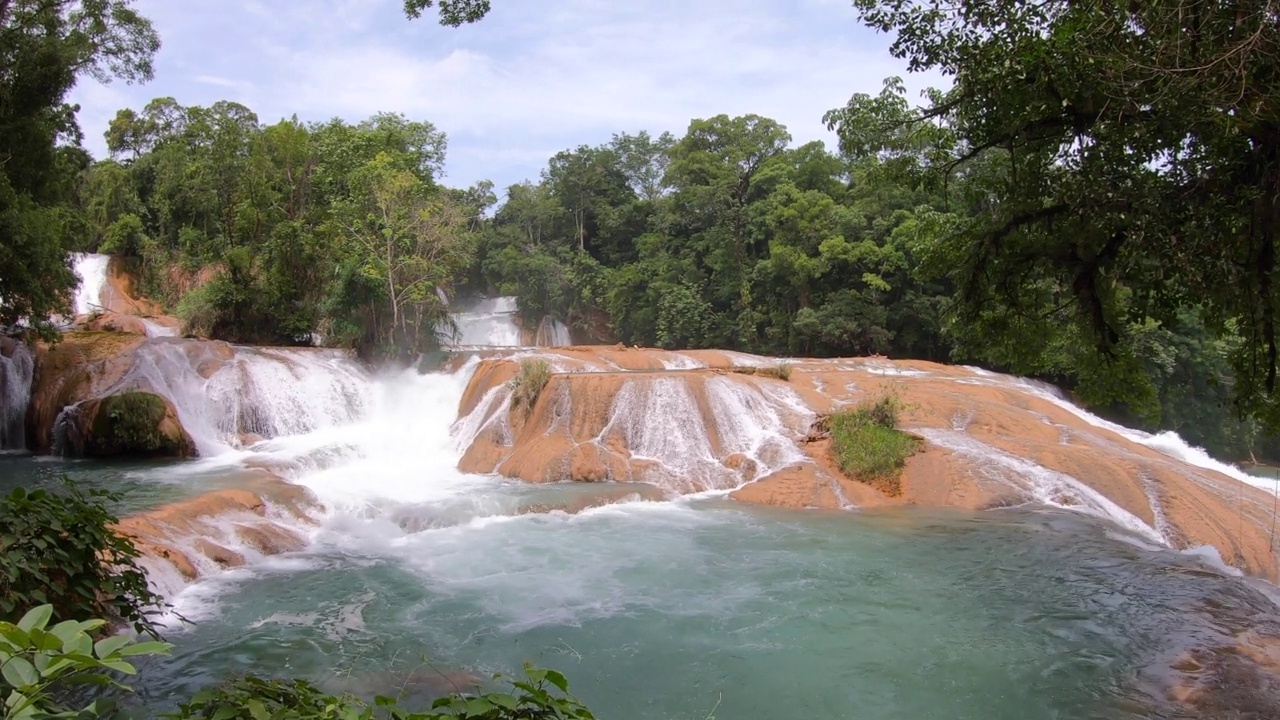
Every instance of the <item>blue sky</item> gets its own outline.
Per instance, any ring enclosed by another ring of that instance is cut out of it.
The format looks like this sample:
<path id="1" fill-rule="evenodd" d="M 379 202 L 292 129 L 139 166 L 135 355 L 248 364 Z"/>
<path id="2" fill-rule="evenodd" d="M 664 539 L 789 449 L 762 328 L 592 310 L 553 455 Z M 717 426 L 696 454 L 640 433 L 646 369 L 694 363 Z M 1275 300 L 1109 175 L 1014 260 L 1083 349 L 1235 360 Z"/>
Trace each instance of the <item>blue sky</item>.
<path id="1" fill-rule="evenodd" d="M 172 96 L 185 105 L 207 105 L 223 99 L 245 103 L 267 124 L 294 115 L 307 122 L 339 117 L 355 122 L 385 109 L 434 123 L 450 137 L 446 184 L 462 187 L 489 178 L 501 190 L 520 180 L 536 177 L 552 154 L 566 148 L 607 142 L 615 131 L 683 132 L 691 118 L 756 113 L 784 122 L 797 142 L 833 139 L 820 122 L 824 111 L 844 104 L 853 92 L 878 92 L 884 77 L 905 74 L 905 66 L 887 53 L 889 39 L 860 25 L 849 0 L 493 0 L 494 10 L 480 23 L 458 29 L 441 28 L 432 16 L 409 22 L 403 15 L 401 0 L 136 0 L 136 7 L 152 20 L 163 39 L 152 83 L 101 85 L 87 78 L 74 91 L 87 146 L 98 157 L 106 156 L 102 133 L 118 108 L 140 108 L 153 97 Z M 928 83 L 907 79 L 913 93 Z"/>

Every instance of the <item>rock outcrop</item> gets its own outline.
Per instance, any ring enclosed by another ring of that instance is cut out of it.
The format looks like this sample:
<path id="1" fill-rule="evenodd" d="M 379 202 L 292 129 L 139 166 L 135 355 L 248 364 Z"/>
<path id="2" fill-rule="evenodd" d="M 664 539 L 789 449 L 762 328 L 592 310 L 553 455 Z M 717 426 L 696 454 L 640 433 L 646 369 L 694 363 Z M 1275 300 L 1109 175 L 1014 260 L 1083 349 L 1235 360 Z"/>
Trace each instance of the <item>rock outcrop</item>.
<path id="1" fill-rule="evenodd" d="M 98 415 L 96 409 L 101 405 L 86 404 L 131 391 L 160 395 L 153 372 L 147 371 L 156 364 L 157 343 L 163 343 L 168 352 L 175 354 L 206 378 L 234 358 L 234 350 L 227 343 L 173 339 L 148 339 L 128 334 L 108 332 L 71 332 L 63 334 L 58 344 L 37 346 L 35 356 L 35 376 L 26 417 L 28 449 L 44 455 L 52 450 L 56 424 L 67 408 L 77 407 L 79 419 L 64 417 L 69 423 L 74 419 L 81 438 L 85 439 Z M 162 436 L 174 440 L 186 435 L 177 424 L 177 414 L 171 404 L 165 401 L 164 417 L 155 424 L 159 431 L 163 425 Z"/>
<path id="2" fill-rule="evenodd" d="M 979 509 L 1034 502 L 1106 517 L 1151 542 L 1182 548 L 1214 545 L 1228 563 L 1274 581 L 1278 573 L 1269 533 L 1273 498 L 1267 492 L 1214 470 L 1190 464 L 1138 441 L 1133 434 L 1096 419 L 1034 383 L 967 368 L 879 359 L 790 360 L 788 382 L 778 378 L 777 360 L 719 351 L 668 352 L 617 347 L 547 349 L 536 354 L 555 371 L 531 408 L 512 408 L 507 398 L 521 358 L 489 358 L 479 364 L 460 404 L 456 436 L 465 449 L 459 468 L 470 472 L 492 472 L 528 481 L 647 482 L 670 494 L 723 490 L 740 501 L 791 507 L 873 507 L 903 504 Z M 900 497 L 888 497 L 868 485 L 845 478 L 828 459 L 829 441 L 809 428 L 818 417 L 891 391 L 905 403 L 901 426 L 926 439 L 925 449 L 907 460 Z"/>
<path id="3" fill-rule="evenodd" d="M 259 470 L 249 470 L 235 483 L 237 487 L 217 490 L 125 518 L 115 528 L 133 541 L 140 552 L 149 577 L 162 593 L 171 596 L 195 579 L 226 569 L 245 565 L 254 559 L 302 549 L 308 543 L 303 529 L 312 522 L 308 514 L 318 503 L 305 488 L 291 484 L 271 473 Z"/>
<path id="4" fill-rule="evenodd" d="M 196 456 L 195 443 L 183 427 L 171 402 L 161 396 L 148 392 L 131 391 L 83 401 L 63 421 L 68 454 L 84 457 L 187 458 Z"/>

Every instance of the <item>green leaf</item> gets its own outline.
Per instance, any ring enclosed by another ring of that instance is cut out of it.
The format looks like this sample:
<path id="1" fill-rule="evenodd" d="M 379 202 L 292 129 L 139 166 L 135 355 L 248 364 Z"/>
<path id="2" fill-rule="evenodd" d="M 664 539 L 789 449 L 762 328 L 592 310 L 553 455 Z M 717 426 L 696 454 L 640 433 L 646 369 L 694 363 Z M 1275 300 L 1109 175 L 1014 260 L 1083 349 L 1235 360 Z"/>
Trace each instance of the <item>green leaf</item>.
<path id="1" fill-rule="evenodd" d="M 5 681 L 14 688 L 30 688 L 36 686 L 40 681 L 40 675 L 29 661 L 21 657 L 11 657 L 0 670 Z"/>
<path id="2" fill-rule="evenodd" d="M 94 644 L 94 654 L 100 659 L 104 659 L 118 651 L 132 642 L 132 638 L 122 635 L 115 635 L 103 639 Z"/>
<path id="3" fill-rule="evenodd" d="M 480 717 L 494 710 L 496 705 L 482 697 L 474 697 L 466 700 L 465 707 L 465 712 L 466 716 L 473 716 Z"/>
<path id="4" fill-rule="evenodd" d="M 17 627 L 23 631 L 28 632 L 34 628 L 44 629 L 46 625 L 52 616 L 53 609 L 51 605 L 45 604 L 32 609 L 25 614 L 17 623 Z"/>
<path id="5" fill-rule="evenodd" d="M 500 693 L 493 693 L 485 696 L 489 701 L 498 706 L 508 710 L 514 710 L 519 706 L 519 701 L 514 697 L 508 694 Z"/>
<path id="6" fill-rule="evenodd" d="M 564 675 L 558 671 L 554 670 L 546 670 L 546 680 L 563 692 L 568 692 L 568 682 Z"/>
<path id="7" fill-rule="evenodd" d="M 0 637 L 17 648 L 27 648 L 30 644 L 30 639 L 27 633 L 8 623 L 0 623 Z"/>
<path id="8" fill-rule="evenodd" d="M 261 701 L 251 698 L 246 701 L 245 704 L 254 720 L 270 720 L 270 714 Z"/>
<path id="9" fill-rule="evenodd" d="M 131 664 L 122 660 L 106 660 L 99 663 L 104 667 L 123 674 L 132 675 L 136 674 L 136 668 Z"/>
<path id="10" fill-rule="evenodd" d="M 166 642 L 154 641 L 149 641 L 133 644 L 125 647 L 118 652 L 118 657 L 130 657 L 142 655 L 167 655 L 174 645 Z"/>

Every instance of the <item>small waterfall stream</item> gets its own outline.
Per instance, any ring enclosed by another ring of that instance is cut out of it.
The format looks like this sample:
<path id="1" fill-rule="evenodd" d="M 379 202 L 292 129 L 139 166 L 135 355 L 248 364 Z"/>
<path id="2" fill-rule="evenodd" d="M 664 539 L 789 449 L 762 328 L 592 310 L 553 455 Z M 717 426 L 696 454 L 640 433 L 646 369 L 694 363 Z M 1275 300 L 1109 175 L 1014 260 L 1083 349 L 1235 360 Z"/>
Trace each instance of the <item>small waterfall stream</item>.
<path id="1" fill-rule="evenodd" d="M 25 344 L 14 342 L 9 355 L 0 354 L 0 450 L 22 450 L 25 446 L 25 420 L 33 382 L 33 358 Z"/>

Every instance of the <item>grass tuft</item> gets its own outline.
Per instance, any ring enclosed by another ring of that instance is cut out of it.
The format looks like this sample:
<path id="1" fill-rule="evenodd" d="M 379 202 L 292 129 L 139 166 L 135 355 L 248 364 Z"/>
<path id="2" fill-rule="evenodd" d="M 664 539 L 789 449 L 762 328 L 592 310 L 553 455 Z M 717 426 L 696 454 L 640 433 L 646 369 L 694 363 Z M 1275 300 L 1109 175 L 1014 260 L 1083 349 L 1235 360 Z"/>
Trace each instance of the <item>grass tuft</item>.
<path id="1" fill-rule="evenodd" d="M 520 368 L 516 376 L 512 379 L 511 384 L 513 390 L 511 398 L 512 407 L 532 409 L 541 392 L 549 380 L 550 374 L 550 365 L 543 359 L 525 359 L 520 361 Z"/>
<path id="2" fill-rule="evenodd" d="M 737 374 L 754 375 L 773 378 L 785 381 L 790 381 L 792 366 L 786 362 L 779 362 L 775 367 L 738 366 L 728 367 L 729 371 Z"/>
<path id="3" fill-rule="evenodd" d="M 919 438 L 897 429 L 898 414 L 902 406 L 896 396 L 887 395 L 869 404 L 831 415 L 829 424 L 832 442 L 830 451 L 832 458 L 846 476 L 869 484 L 890 496 L 901 496 L 901 471 L 908 457 L 920 449 L 922 442 Z"/>

